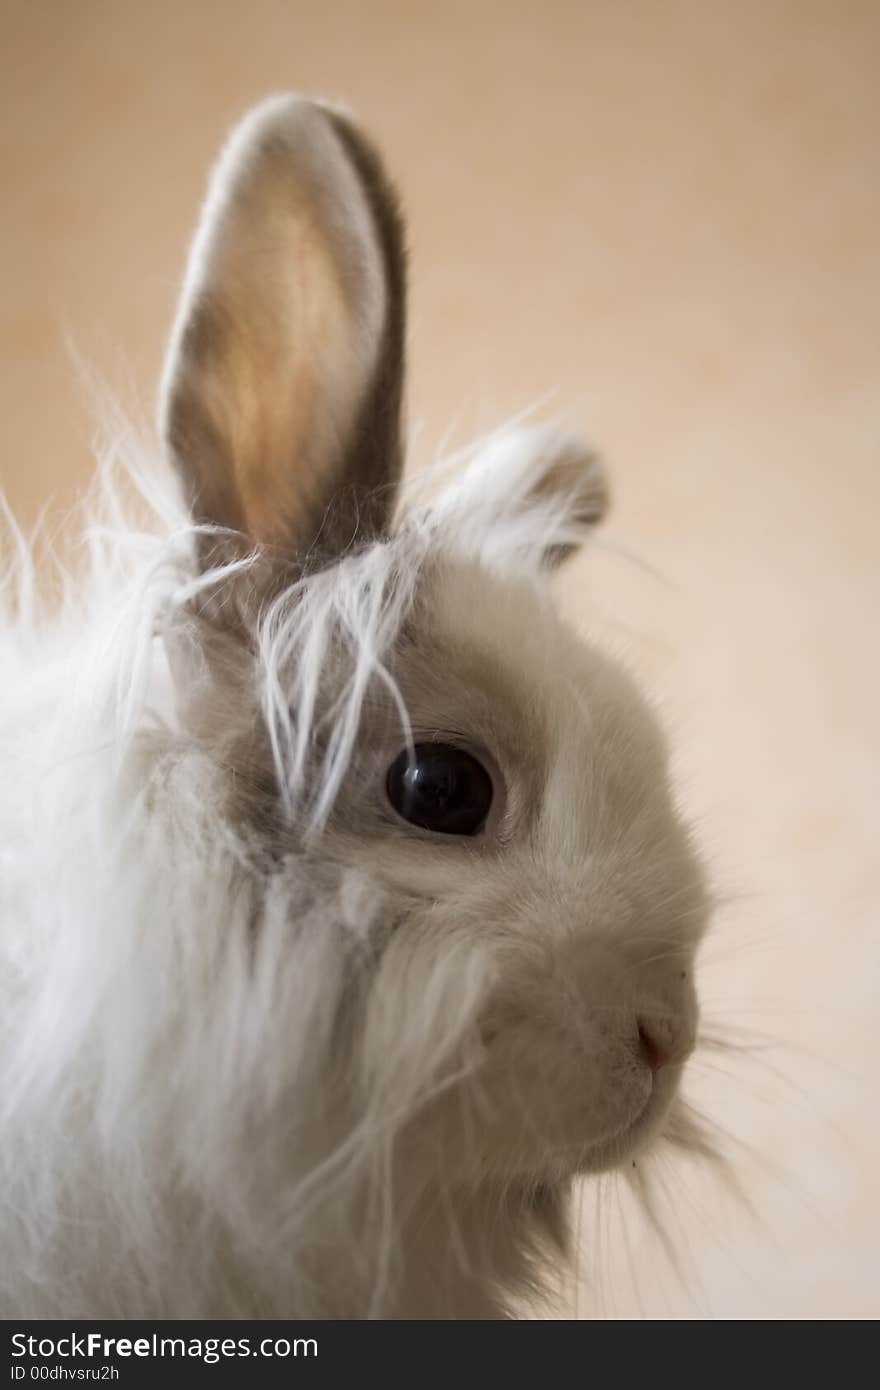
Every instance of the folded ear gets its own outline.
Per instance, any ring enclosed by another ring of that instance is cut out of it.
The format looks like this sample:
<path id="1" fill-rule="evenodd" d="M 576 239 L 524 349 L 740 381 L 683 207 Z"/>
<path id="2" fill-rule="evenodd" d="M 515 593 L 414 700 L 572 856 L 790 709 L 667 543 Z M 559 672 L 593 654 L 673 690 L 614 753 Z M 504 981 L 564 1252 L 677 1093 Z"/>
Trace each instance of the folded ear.
<path id="1" fill-rule="evenodd" d="M 583 441 L 550 426 L 518 427 L 497 433 L 476 452 L 466 469 L 442 492 L 435 505 L 437 519 L 453 545 L 497 569 L 553 569 L 574 553 L 608 511 L 609 493 L 606 474 L 599 458 Z"/>
<path id="2" fill-rule="evenodd" d="M 279 564 L 289 564 L 293 555 L 332 558 L 356 541 L 381 533 L 389 522 L 401 469 L 401 413 L 405 310 L 405 264 L 398 208 L 377 156 L 349 121 L 331 109 L 294 96 L 283 96 L 260 105 L 236 128 L 215 170 L 190 257 L 180 306 L 167 358 L 160 404 L 160 423 L 170 454 L 183 480 L 195 521 L 242 532 L 247 544 L 277 548 Z M 203 566 L 217 558 L 217 545 L 208 538 L 200 556 Z"/>

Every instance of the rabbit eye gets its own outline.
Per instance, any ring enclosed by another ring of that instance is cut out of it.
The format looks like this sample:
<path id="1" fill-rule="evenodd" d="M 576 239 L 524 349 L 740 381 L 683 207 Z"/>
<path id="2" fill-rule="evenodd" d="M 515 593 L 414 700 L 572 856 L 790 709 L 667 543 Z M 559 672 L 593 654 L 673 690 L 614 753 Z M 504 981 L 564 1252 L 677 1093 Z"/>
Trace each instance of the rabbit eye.
<path id="1" fill-rule="evenodd" d="M 389 768 L 386 781 L 387 794 L 391 804 L 403 819 L 418 827 L 441 834 L 475 837 L 483 828 L 493 799 L 493 783 L 489 774 L 477 759 L 461 748 L 440 743 L 419 743 L 412 750 L 404 749 Z"/>

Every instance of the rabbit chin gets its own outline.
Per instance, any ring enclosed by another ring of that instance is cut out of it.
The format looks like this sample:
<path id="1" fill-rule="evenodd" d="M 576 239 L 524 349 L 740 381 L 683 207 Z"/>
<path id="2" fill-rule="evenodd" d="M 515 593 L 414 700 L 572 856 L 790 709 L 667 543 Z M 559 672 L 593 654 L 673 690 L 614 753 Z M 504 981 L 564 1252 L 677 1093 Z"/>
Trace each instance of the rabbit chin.
<path id="1" fill-rule="evenodd" d="M 647 1094 L 621 1098 L 615 1108 L 617 1118 L 594 1126 L 589 1120 L 580 1127 L 582 1137 L 555 1145 L 552 1140 L 536 1147 L 533 1165 L 524 1153 L 529 1176 L 542 1180 L 563 1180 L 578 1176 L 610 1171 L 625 1166 L 646 1152 L 662 1132 L 678 1091 L 678 1077 L 672 1075 L 674 1068 L 665 1076 L 656 1076 Z"/>
<path id="2" fill-rule="evenodd" d="M 591 1141 L 579 1151 L 575 1163 L 575 1171 L 582 1174 L 596 1173 L 611 1170 L 632 1162 L 645 1153 L 662 1133 L 678 1094 L 681 1067 L 671 1067 L 654 1077 L 651 1091 L 646 1099 L 621 1129 Z"/>
<path id="3" fill-rule="evenodd" d="M 619 1123 L 589 1137 L 555 1141 L 551 1139 L 529 1145 L 514 1145 L 501 1157 L 501 1164 L 506 1168 L 513 1153 L 519 1152 L 511 1176 L 539 1182 L 566 1181 L 575 1177 L 611 1171 L 630 1164 L 646 1152 L 661 1134 L 677 1093 L 677 1085 L 665 1082 L 654 1086 L 647 1098 L 622 1108 Z"/>

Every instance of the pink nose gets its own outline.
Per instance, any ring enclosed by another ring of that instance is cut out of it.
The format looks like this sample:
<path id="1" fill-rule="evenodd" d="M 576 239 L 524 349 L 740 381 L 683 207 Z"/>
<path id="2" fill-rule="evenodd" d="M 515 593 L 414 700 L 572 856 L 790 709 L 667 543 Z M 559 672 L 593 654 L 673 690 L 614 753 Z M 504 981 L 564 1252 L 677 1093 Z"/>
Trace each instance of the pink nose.
<path id="1" fill-rule="evenodd" d="M 663 1035 L 664 1030 L 654 1022 L 638 1019 L 638 1046 L 640 1058 L 654 1074 L 670 1061 L 670 1049 Z"/>

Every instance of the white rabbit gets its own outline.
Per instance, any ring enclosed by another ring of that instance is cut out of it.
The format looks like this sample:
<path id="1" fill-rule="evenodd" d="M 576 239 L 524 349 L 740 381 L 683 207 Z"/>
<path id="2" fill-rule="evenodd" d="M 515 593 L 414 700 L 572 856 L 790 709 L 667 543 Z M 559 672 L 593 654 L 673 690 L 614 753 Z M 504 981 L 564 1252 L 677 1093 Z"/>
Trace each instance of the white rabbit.
<path id="1" fill-rule="evenodd" d="M 91 544 L 102 561 L 49 619 L 29 604 L 30 559 L 19 552 L 0 642 L 0 786 L 2 1057 L 0 1061 L 0 1313 L 7 1317 L 502 1317 L 545 1280 L 568 1240 L 570 1191 L 580 1175 L 629 1163 L 676 1120 L 677 1085 L 696 1033 L 693 957 L 709 911 L 703 871 L 671 798 L 664 741 L 629 676 L 560 621 L 549 590 L 553 570 L 604 514 L 607 489 L 595 457 L 547 428 L 495 436 L 430 500 L 400 505 L 405 266 L 398 209 L 375 152 L 345 115 L 295 96 L 280 96 L 248 114 L 219 160 L 192 253 L 161 391 L 160 428 L 187 504 L 170 488 L 158 532 Z"/>

